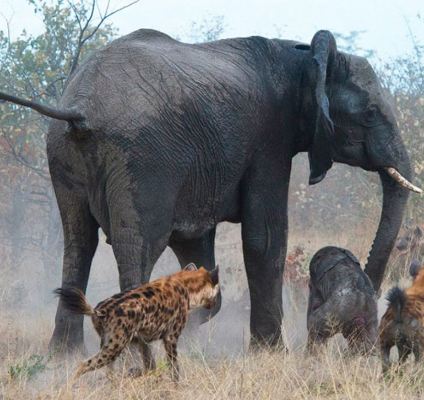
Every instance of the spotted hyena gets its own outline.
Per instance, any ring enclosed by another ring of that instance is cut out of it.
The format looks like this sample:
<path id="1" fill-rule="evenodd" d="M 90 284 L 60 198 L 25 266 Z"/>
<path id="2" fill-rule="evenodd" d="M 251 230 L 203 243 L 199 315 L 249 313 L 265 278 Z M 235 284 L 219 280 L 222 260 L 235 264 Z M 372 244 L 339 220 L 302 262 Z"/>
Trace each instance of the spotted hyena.
<path id="1" fill-rule="evenodd" d="M 391 277 L 394 281 L 399 279 L 407 269 L 408 265 L 415 264 L 417 268 L 421 263 L 422 259 L 424 259 L 424 224 L 411 225 L 413 226 L 403 225 L 392 253 L 391 260 L 392 267 L 391 270 Z"/>
<path id="2" fill-rule="evenodd" d="M 391 289 L 387 297 L 389 304 L 387 309 L 381 320 L 379 330 L 380 344 L 383 372 L 386 372 L 390 366 L 390 349 L 395 346 L 398 350 L 400 363 L 404 362 L 411 352 L 414 354 L 416 362 L 420 359 L 424 350 L 424 268 L 419 268 L 411 286 L 405 290 L 395 287 Z"/>
<path id="3" fill-rule="evenodd" d="M 219 289 L 218 280 L 218 266 L 211 272 L 202 267 L 198 269 L 191 263 L 185 268 L 181 271 L 169 276 L 161 278 L 131 290 L 117 294 L 101 302 L 93 309 L 88 303 L 84 295 L 80 290 L 73 288 L 58 288 L 55 292 L 70 311 L 91 316 L 93 324 L 101 339 L 101 349 L 97 354 L 82 363 L 77 370 L 74 379 L 89 371 L 111 364 L 131 341 L 139 343 L 145 370 L 155 369 L 155 364 L 148 343 L 155 340 L 162 340 L 167 354 L 173 380 L 178 381 L 179 373 L 177 358 L 177 341 L 186 323 L 189 310 L 200 307 L 210 308 L 214 306 Z"/>

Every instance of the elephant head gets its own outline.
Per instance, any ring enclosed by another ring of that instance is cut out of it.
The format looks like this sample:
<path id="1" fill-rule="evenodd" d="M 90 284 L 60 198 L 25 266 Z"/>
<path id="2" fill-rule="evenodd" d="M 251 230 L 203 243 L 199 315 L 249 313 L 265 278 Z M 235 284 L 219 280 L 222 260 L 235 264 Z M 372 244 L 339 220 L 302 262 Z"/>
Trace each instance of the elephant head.
<path id="1" fill-rule="evenodd" d="M 308 150 L 310 166 L 310 185 L 321 181 L 334 162 L 341 162 L 379 173 L 383 189 L 383 207 L 378 228 L 365 269 L 377 292 L 380 287 L 388 259 L 397 237 L 409 191 L 422 192 L 410 182 L 411 170 L 409 159 L 400 135 L 394 115 L 376 75 L 371 66 L 365 58 L 339 52 L 333 35 L 327 31 L 319 31 L 315 35 L 310 46 L 298 45 L 297 48 L 307 52 L 303 85 L 302 118 L 308 120 L 302 125 L 310 139 Z"/>

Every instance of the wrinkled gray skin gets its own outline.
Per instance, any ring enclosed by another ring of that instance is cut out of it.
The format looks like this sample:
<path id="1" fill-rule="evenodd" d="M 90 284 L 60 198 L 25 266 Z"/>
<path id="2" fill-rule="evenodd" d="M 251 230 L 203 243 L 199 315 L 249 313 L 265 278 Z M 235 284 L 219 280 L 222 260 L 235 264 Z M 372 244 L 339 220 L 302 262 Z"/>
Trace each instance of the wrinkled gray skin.
<path id="1" fill-rule="evenodd" d="M 308 343 L 308 350 L 312 351 L 316 344 L 323 344 L 329 338 L 340 332 L 348 342 L 349 350 L 353 353 L 359 352 L 363 353 L 368 352 L 372 349 L 377 339 L 378 320 L 377 315 L 377 298 L 369 277 L 363 272 L 357 259 L 347 250 L 335 247 L 326 247 L 319 250 L 313 257 L 310 264 L 310 290 L 307 315 Z"/>
<path id="2" fill-rule="evenodd" d="M 292 157 L 300 152 L 309 152 L 311 185 L 322 180 L 334 160 L 380 173 L 384 195 L 381 220 L 366 269 L 376 289 L 380 287 L 386 264 L 400 225 L 408 193 L 387 176 L 382 167 L 393 166 L 406 178 L 410 179 L 410 164 L 393 115 L 374 72 L 366 59 L 337 51 L 334 38 L 330 32 L 320 31 L 314 37 L 310 46 L 290 41 L 256 37 L 229 39 L 203 44 L 184 44 L 153 30 L 140 30 L 114 41 L 81 64 L 68 81 L 60 106 L 65 111 L 56 117 L 67 121 L 52 121 L 48 134 L 47 150 L 51 174 L 63 223 L 65 245 L 62 288 L 75 287 L 86 290 L 92 259 L 98 243 L 98 227 L 105 232 L 116 256 L 122 291 L 148 280 L 154 264 L 167 245 L 172 248 L 182 265 L 192 262 L 213 269 L 215 228 L 220 221 L 241 222 L 244 258 L 250 292 L 252 343 L 279 344 L 281 338 L 282 308 L 282 276 L 287 244 L 287 199 Z M 51 346 L 80 347 L 83 342 L 82 317 L 71 314 L 59 303 Z"/>

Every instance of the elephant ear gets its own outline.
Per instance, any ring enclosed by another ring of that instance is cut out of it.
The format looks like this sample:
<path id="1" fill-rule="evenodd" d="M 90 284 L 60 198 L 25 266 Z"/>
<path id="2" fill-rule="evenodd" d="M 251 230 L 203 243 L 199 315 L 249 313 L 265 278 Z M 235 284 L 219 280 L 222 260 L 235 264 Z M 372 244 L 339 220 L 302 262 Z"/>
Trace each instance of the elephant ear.
<path id="1" fill-rule="evenodd" d="M 198 270 L 197 266 L 193 263 L 190 263 L 186 265 L 183 269 L 183 270 L 188 271 L 196 271 Z"/>
<path id="2" fill-rule="evenodd" d="M 332 157 L 332 141 L 334 134 L 334 127 L 329 112 L 329 100 L 326 93 L 326 83 L 330 76 L 331 70 L 334 66 L 337 53 L 337 48 L 334 36 L 328 31 L 317 31 L 311 42 L 311 54 L 312 58 L 311 67 L 309 73 L 310 81 L 313 87 L 313 102 L 315 126 L 312 143 L 308 153 L 310 168 L 309 184 L 315 184 L 321 181 L 325 177 L 326 173 L 331 167 L 333 162 Z"/>

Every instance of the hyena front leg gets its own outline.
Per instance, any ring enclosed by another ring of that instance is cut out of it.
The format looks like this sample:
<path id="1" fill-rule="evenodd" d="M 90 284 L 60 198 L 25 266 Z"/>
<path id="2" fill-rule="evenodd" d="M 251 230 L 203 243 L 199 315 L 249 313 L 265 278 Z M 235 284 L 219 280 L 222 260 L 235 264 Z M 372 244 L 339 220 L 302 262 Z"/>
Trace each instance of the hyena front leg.
<path id="1" fill-rule="evenodd" d="M 146 372 L 149 371 L 156 369 L 156 365 L 155 360 L 152 353 L 150 345 L 141 339 L 139 343 L 139 348 L 142 358 L 144 367 Z"/>
<path id="2" fill-rule="evenodd" d="M 174 382 L 178 382 L 179 378 L 179 368 L 177 358 L 177 338 L 173 337 L 167 337 L 169 338 L 164 338 L 163 341 L 165 349 L 167 355 L 168 363 L 170 367 L 171 371 L 171 377 Z"/>
<path id="3" fill-rule="evenodd" d="M 413 345 L 413 352 L 415 360 L 415 362 L 419 362 L 421 358 L 422 352 L 422 347 L 419 343 L 415 342 Z"/>
<path id="4" fill-rule="evenodd" d="M 390 367 L 390 354 L 391 344 L 386 343 L 382 341 L 380 346 L 381 352 L 382 366 L 382 370 L 383 374 L 386 374 L 388 371 Z"/>
<path id="5" fill-rule="evenodd" d="M 152 370 L 156 369 L 156 365 L 155 360 L 152 353 L 150 345 L 141 338 L 138 338 L 134 341 L 136 342 L 143 361 L 144 371 L 139 367 L 134 367 L 130 368 L 128 372 L 131 377 L 136 378 L 140 376 L 144 373 L 147 373 Z"/>

